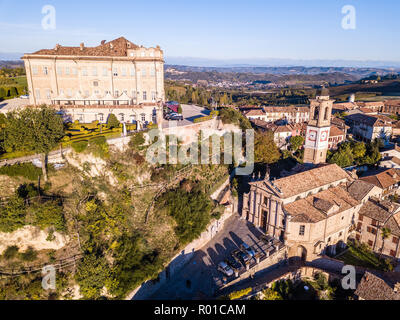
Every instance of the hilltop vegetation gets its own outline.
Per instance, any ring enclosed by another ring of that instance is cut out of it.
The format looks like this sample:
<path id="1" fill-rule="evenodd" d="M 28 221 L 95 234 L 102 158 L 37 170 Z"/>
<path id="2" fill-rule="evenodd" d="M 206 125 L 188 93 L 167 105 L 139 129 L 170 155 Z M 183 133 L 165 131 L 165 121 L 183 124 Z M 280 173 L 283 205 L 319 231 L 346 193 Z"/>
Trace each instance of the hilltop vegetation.
<path id="1" fill-rule="evenodd" d="M 24 250 L 17 245 L 10 246 L 0 255 L 0 269 L 17 270 L 51 263 L 79 255 L 75 270 L 74 265 L 57 272 L 57 289 L 53 291 L 41 290 L 41 275 L 35 273 L 0 279 L 0 299 L 99 299 L 103 298 L 112 299 L 123 298 L 144 281 L 155 278 L 169 260 L 177 254 L 184 246 L 202 233 L 211 220 L 220 217 L 221 208 L 208 197 L 229 176 L 229 168 L 225 165 L 200 165 L 196 166 L 172 165 L 151 165 L 145 161 L 146 147 L 143 132 L 132 136 L 128 149 L 122 151 L 109 147 L 102 137 L 93 139 L 78 153 L 67 156 L 68 165 L 60 170 L 49 169 L 48 174 L 48 183 L 39 188 L 36 178 L 43 173 L 29 164 L 5 167 L 0 170 L 0 177 L 7 177 L 10 184 L 19 186 L 10 197 L 1 199 L 0 211 L 1 233 L 17 232 L 26 226 L 35 227 L 47 233 L 47 240 L 40 246 L 50 245 L 57 234 L 68 236 L 69 240 L 66 246 L 58 250 L 43 249 L 34 247 Z M 29 179 L 33 181 L 20 183 Z"/>

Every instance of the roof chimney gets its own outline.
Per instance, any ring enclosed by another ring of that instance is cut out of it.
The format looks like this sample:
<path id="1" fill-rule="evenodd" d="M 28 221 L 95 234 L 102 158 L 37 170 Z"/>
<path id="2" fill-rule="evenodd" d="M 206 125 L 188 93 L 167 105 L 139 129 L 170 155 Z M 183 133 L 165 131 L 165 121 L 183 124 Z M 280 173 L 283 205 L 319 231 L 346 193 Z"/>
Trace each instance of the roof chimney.
<path id="1" fill-rule="evenodd" d="M 106 40 L 102 40 L 101 43 L 101 45 L 104 45 L 106 42 Z"/>
<path id="2" fill-rule="evenodd" d="M 84 43 L 81 43 L 80 46 L 80 50 L 83 51 L 84 47 Z"/>
<path id="3" fill-rule="evenodd" d="M 55 49 L 53 50 L 58 51 L 60 47 L 60 44 L 56 44 Z"/>

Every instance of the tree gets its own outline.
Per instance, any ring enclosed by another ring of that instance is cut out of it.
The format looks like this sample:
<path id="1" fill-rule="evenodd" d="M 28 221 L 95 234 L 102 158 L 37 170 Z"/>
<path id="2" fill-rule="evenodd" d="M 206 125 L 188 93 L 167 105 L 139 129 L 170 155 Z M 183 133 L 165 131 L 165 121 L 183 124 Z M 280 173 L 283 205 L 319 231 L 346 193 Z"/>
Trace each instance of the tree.
<path id="1" fill-rule="evenodd" d="M 303 145 L 305 140 L 304 137 L 300 136 L 292 136 L 290 139 L 290 143 L 292 151 L 295 152 L 300 149 Z"/>
<path id="2" fill-rule="evenodd" d="M 273 133 L 269 131 L 265 132 L 256 132 L 255 138 L 254 153 L 254 158 L 256 163 L 272 164 L 276 162 L 280 159 L 281 154 L 279 149 L 275 143 Z"/>
<path id="3" fill-rule="evenodd" d="M 268 301 L 277 300 L 283 300 L 283 298 L 279 293 L 275 291 L 270 288 L 269 288 L 263 291 L 264 298 L 262 299 L 264 300 L 270 300 Z"/>
<path id="4" fill-rule="evenodd" d="M 34 108 L 27 108 L 17 112 L 12 112 L 7 115 L 6 131 L 4 144 L 7 149 L 26 151 L 33 151 L 38 154 L 42 154 L 42 171 L 45 182 L 47 182 L 47 159 L 48 153 L 56 147 L 64 136 L 63 119 L 57 114 L 55 110 L 45 106 L 38 109 Z"/>
<path id="5" fill-rule="evenodd" d="M 183 112 L 183 110 L 180 104 L 178 107 L 178 111 L 177 109 L 178 113 L 178 114 L 182 114 Z"/>
<path id="6" fill-rule="evenodd" d="M 0 87 L 0 99 L 1 99 L 5 97 L 6 97 L 7 94 L 4 88 L 2 87 Z"/>
<path id="7" fill-rule="evenodd" d="M 143 132 L 137 132 L 139 133 L 135 133 L 131 138 L 129 143 L 129 147 L 130 147 L 136 151 L 140 150 L 141 146 L 146 142 Z"/>
<path id="8" fill-rule="evenodd" d="M 356 142 L 353 147 L 353 154 L 355 159 L 359 159 L 364 157 L 367 151 L 365 143 L 361 142 Z"/>
<path id="9" fill-rule="evenodd" d="M 115 115 L 111 113 L 108 118 L 107 121 L 107 127 L 111 129 L 116 128 L 118 128 L 120 125 L 120 123 Z"/>
<path id="10" fill-rule="evenodd" d="M 382 245 L 382 246 L 380 250 L 380 257 L 382 256 L 385 243 L 385 240 L 389 238 L 391 234 L 391 230 L 388 228 L 385 227 L 381 229 Z"/>

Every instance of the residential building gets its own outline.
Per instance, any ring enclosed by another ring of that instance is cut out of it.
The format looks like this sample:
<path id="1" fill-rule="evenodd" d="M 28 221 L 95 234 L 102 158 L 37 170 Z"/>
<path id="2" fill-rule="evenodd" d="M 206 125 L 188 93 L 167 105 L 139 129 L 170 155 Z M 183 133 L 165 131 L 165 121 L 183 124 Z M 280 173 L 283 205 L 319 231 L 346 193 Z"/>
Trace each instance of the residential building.
<path id="1" fill-rule="evenodd" d="M 392 124 L 393 120 L 385 116 L 380 115 L 372 116 L 367 115 L 363 114 L 353 114 L 345 117 L 346 124 L 350 127 L 349 133 L 351 133 L 355 139 L 357 139 L 361 141 L 370 142 L 378 138 L 383 140 L 387 143 L 391 138 L 393 131 Z"/>
<path id="2" fill-rule="evenodd" d="M 400 205 L 389 200 L 380 200 L 376 198 L 370 198 L 361 208 L 359 211 L 356 232 L 356 239 L 361 242 L 366 244 L 374 251 L 391 258 L 400 259 L 400 253 L 399 247 L 400 237 Z M 389 230 L 389 234 L 386 234 L 386 238 L 383 237 L 383 229 Z"/>
<path id="3" fill-rule="evenodd" d="M 288 123 L 301 123 L 309 121 L 309 113 L 310 115 L 309 107 L 303 106 L 272 107 L 267 106 L 263 107 L 254 109 L 246 109 L 242 107 L 243 114 L 250 120 L 262 120 L 268 122 L 273 123 L 279 120 L 284 120 Z"/>
<path id="4" fill-rule="evenodd" d="M 387 277 L 383 278 L 370 272 L 366 271 L 355 292 L 355 297 L 359 300 L 379 300 L 377 301 L 386 300 L 400 300 L 400 285 L 397 280 L 392 280 Z"/>
<path id="5" fill-rule="evenodd" d="M 250 120 L 253 126 L 254 127 L 262 131 L 269 131 L 273 133 L 274 137 L 274 141 L 279 148 L 284 148 L 288 146 L 291 137 L 301 135 L 302 131 L 301 130 L 302 128 L 300 124 L 281 124 L 271 123 L 261 120 L 255 119 L 257 120 Z"/>
<path id="6" fill-rule="evenodd" d="M 400 158 L 396 157 L 389 157 L 380 162 L 380 167 L 386 168 L 389 169 L 391 168 L 396 169 L 400 169 Z"/>
<path id="7" fill-rule="evenodd" d="M 367 176 L 361 177 L 360 180 L 367 182 L 374 185 L 383 190 L 382 197 L 385 198 L 395 194 L 400 194 L 399 186 L 400 184 L 400 170 L 394 169 L 389 169 L 375 174 L 371 174 Z"/>
<path id="8" fill-rule="evenodd" d="M 337 127 L 333 125 L 332 124 L 330 131 L 328 146 L 329 150 L 336 150 L 338 147 L 338 145 L 346 140 L 346 133 Z"/>

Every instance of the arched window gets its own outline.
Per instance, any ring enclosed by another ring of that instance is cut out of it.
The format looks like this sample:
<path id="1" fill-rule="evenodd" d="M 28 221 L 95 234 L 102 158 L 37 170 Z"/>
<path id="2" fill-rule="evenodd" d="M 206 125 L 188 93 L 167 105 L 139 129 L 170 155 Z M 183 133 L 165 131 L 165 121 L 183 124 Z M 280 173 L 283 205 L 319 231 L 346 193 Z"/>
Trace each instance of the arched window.
<path id="1" fill-rule="evenodd" d="M 328 120 L 329 112 L 329 107 L 326 107 L 325 112 L 324 120 L 327 121 Z"/>
<path id="2" fill-rule="evenodd" d="M 317 120 L 319 118 L 320 108 L 318 105 L 317 107 L 315 107 L 314 115 L 314 119 Z"/>

